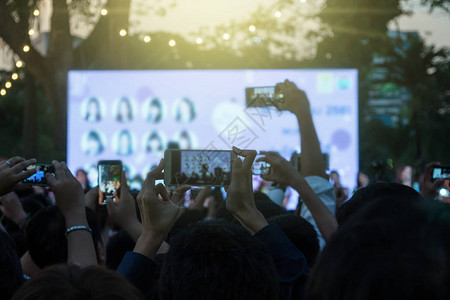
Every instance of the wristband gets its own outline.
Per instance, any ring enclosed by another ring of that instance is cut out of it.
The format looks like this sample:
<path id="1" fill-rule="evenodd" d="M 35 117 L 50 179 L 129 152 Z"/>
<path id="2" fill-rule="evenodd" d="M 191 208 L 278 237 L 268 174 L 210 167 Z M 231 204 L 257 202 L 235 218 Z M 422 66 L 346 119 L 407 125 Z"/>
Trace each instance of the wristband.
<path id="1" fill-rule="evenodd" d="M 91 233 L 92 235 L 92 229 L 86 226 L 73 226 L 69 228 L 68 228 L 65 233 L 66 238 L 70 232 L 71 233 L 72 231 L 81 230 L 85 230 Z"/>

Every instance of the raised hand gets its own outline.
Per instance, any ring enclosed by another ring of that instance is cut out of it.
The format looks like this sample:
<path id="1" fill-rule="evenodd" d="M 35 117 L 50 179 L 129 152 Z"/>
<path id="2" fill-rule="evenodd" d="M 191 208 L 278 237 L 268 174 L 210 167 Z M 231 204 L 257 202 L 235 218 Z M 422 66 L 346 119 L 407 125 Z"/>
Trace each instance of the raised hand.
<path id="1" fill-rule="evenodd" d="M 434 167 L 440 167 L 440 163 L 436 162 L 432 162 L 428 164 L 427 164 L 425 168 L 423 179 L 422 188 L 422 194 L 424 197 L 431 198 L 436 196 L 438 188 L 442 186 L 444 182 L 442 179 L 432 180 L 432 171 Z"/>
<path id="2" fill-rule="evenodd" d="M 8 193 L 12 190 L 14 186 L 37 172 L 34 170 L 30 170 L 22 171 L 29 166 L 36 163 L 36 159 L 32 159 L 26 160 L 24 158 L 16 156 L 9 159 L 0 163 L 0 196 L 4 195 Z"/>
<path id="3" fill-rule="evenodd" d="M 233 150 L 236 154 L 244 157 L 244 162 L 239 158 L 235 159 L 232 164 L 231 175 L 231 182 L 227 192 L 226 205 L 227 210 L 245 227 L 253 234 L 256 233 L 268 224 L 264 217 L 256 207 L 253 194 L 252 181 L 252 173 L 251 168 L 256 156 L 256 151 L 252 150 L 243 150 L 233 147 Z"/>
<path id="4" fill-rule="evenodd" d="M 1 197 L 2 204 L 1 202 L 0 209 L 3 214 L 11 220 L 20 227 L 23 228 L 23 226 L 27 217 L 19 198 L 15 192 L 11 192 Z"/>
<path id="5" fill-rule="evenodd" d="M 136 202 L 134 198 L 131 194 L 128 187 L 127 183 L 127 179 L 124 170 L 121 177 L 121 183 L 119 200 L 118 202 L 114 202 L 110 200 L 107 203 L 107 207 L 108 213 L 114 224 L 119 226 L 136 242 L 142 232 L 142 227 L 137 218 L 136 209 Z"/>
<path id="6" fill-rule="evenodd" d="M 153 258 L 165 238 L 180 214 L 181 210 L 180 204 L 182 203 L 185 192 L 190 189 L 190 186 L 184 186 L 178 187 L 170 198 L 168 192 L 163 184 L 159 184 L 155 186 L 155 180 L 162 177 L 162 172 L 164 168 L 164 160 L 162 159 L 158 167 L 149 172 L 140 192 L 137 197 L 137 200 L 140 211 L 142 224 L 142 233 L 137 242 L 134 251 Z"/>
<path id="7" fill-rule="evenodd" d="M 305 92 L 297 87 L 294 83 L 286 79 L 283 83 L 277 83 L 276 88 L 283 96 L 283 100 L 277 105 L 278 109 L 283 110 L 287 110 L 297 115 L 311 112 L 310 111 L 310 107 L 308 99 Z"/>
<path id="8" fill-rule="evenodd" d="M 257 161 L 263 161 L 269 163 L 271 167 L 271 170 L 269 174 L 260 176 L 265 180 L 270 181 L 282 184 L 292 186 L 298 180 L 301 175 L 295 168 L 292 164 L 282 157 L 279 153 L 273 152 L 262 152 L 260 153 L 266 156 L 257 159 Z"/>

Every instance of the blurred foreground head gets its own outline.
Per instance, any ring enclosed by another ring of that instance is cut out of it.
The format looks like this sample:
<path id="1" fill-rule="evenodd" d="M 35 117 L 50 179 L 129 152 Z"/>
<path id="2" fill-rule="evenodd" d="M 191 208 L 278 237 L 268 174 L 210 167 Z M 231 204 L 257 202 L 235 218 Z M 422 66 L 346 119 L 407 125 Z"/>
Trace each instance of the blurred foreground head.
<path id="1" fill-rule="evenodd" d="M 117 273 L 95 266 L 87 267 L 82 269 L 78 266 L 58 265 L 43 271 L 22 286 L 14 296 L 12 300 L 36 300 L 40 299 L 51 300 L 61 299 L 78 300 L 87 300 L 91 299 L 100 300 L 109 300 L 113 299 L 118 300 L 142 300 L 143 298 L 139 291 L 126 280 Z"/>
<path id="2" fill-rule="evenodd" d="M 206 221 L 194 224 L 173 237 L 170 242 L 170 249 L 166 256 L 162 269 L 160 279 L 160 299 L 263 299 L 278 299 L 278 283 L 273 263 L 268 251 L 265 246 L 243 228 L 224 221 Z"/>
<path id="3" fill-rule="evenodd" d="M 347 218 L 324 249 L 313 270 L 308 288 L 307 298 L 312 300 L 355 299 L 367 300 L 374 299 L 450 299 L 450 209 L 447 204 L 433 201 L 426 201 L 420 198 L 407 187 L 401 193 L 396 186 L 383 185 L 378 187 L 370 186 L 362 190 L 359 196 L 366 195 L 368 201 L 363 205 L 359 204 L 351 217 Z"/>

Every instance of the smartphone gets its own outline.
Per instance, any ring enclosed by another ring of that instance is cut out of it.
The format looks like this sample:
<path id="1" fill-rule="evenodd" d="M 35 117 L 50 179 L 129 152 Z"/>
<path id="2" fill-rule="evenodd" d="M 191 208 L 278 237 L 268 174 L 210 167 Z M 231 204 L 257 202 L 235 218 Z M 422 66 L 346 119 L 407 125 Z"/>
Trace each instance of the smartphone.
<path id="1" fill-rule="evenodd" d="M 293 159 L 293 161 L 294 165 L 298 172 L 301 172 L 301 153 L 295 153 Z M 329 154 L 327 153 L 322 153 L 323 158 L 325 163 L 325 170 L 329 170 Z"/>
<path id="2" fill-rule="evenodd" d="M 261 157 L 264 157 L 264 155 L 258 155 L 255 157 L 255 161 L 253 165 L 252 166 L 252 174 L 255 175 L 266 175 L 270 174 L 271 170 L 270 168 L 270 164 L 266 162 L 262 161 L 258 162 L 256 160 Z"/>
<path id="3" fill-rule="evenodd" d="M 231 165 L 236 156 L 234 152 L 226 150 L 166 150 L 164 154 L 165 165 L 164 172 L 164 183 L 168 186 L 185 184 L 195 186 L 222 186 L 230 184 L 231 176 Z"/>
<path id="4" fill-rule="evenodd" d="M 46 181 L 45 174 L 49 173 L 53 175 L 54 177 L 55 173 L 55 169 L 53 165 L 49 164 L 35 164 L 27 167 L 26 170 L 36 170 L 36 173 L 24 180 L 23 179 L 23 183 L 30 185 L 47 186 L 48 186 L 47 179 Z"/>
<path id="5" fill-rule="evenodd" d="M 98 175 L 99 197 L 99 205 L 105 205 L 109 199 L 117 203 L 119 201 L 119 197 L 118 190 L 121 184 L 122 162 L 119 160 L 103 160 L 98 162 Z"/>
<path id="6" fill-rule="evenodd" d="M 247 107 L 262 107 L 273 106 L 278 107 L 284 100 L 284 95 L 278 91 L 278 89 L 274 86 L 267 86 L 265 87 L 250 87 L 246 88 L 246 101 Z"/>
<path id="7" fill-rule="evenodd" d="M 432 170 L 432 180 L 441 179 L 450 179 L 450 166 L 441 166 L 439 167 L 434 167 Z"/>

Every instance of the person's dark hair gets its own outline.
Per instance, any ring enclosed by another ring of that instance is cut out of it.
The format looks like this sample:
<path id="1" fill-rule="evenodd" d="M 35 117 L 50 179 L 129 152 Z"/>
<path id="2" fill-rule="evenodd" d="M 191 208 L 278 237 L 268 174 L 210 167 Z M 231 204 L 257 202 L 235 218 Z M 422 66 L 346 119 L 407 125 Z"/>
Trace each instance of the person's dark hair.
<path id="1" fill-rule="evenodd" d="M 254 194 L 255 204 L 257 208 L 263 215 L 267 219 L 271 217 L 283 214 L 287 214 L 286 210 L 275 203 L 264 193 L 257 191 Z M 222 202 L 218 209 L 217 214 L 217 218 L 221 218 L 234 223 L 238 222 L 226 208 L 225 202 Z"/>
<path id="2" fill-rule="evenodd" d="M 126 130 L 121 130 L 123 131 L 120 131 L 118 136 L 117 143 L 118 143 L 117 152 L 120 155 L 128 155 L 132 153 L 132 139 L 130 131 Z M 123 136 L 125 136 L 127 140 L 127 147 L 125 150 L 125 152 L 120 151 L 121 147 L 121 140 Z"/>
<path id="3" fill-rule="evenodd" d="M 317 233 L 312 225 L 302 217 L 289 214 L 283 214 L 267 219 L 268 223 L 273 223 L 277 225 L 286 235 L 297 248 L 302 252 L 305 257 L 307 261 L 309 266 L 313 266 L 316 259 L 319 253 L 320 248 Z"/>
<path id="4" fill-rule="evenodd" d="M 10 236 L 9 237 L 7 233 L 0 229 L 0 294 L 3 299 L 9 299 L 21 285 L 23 280 L 23 275 L 20 260 L 17 254 L 14 242 Z"/>
<path id="5" fill-rule="evenodd" d="M 157 98 L 153 98 L 149 105 L 151 109 L 151 107 L 155 107 L 158 109 L 158 113 L 155 117 L 154 115 L 152 120 L 150 113 L 148 114 L 147 119 L 149 121 L 156 123 L 160 122 L 162 118 L 162 106 L 161 101 Z M 149 113 L 151 110 L 150 108 Z"/>
<path id="6" fill-rule="evenodd" d="M 346 222 L 349 218 L 368 204 L 384 197 L 392 197 L 406 200 L 407 201 L 419 201 L 423 200 L 422 196 L 415 190 L 407 186 L 395 183 L 375 183 L 367 186 L 356 191 L 350 199 L 341 204 L 336 213 L 336 218 L 339 224 Z"/>
<path id="7" fill-rule="evenodd" d="M 241 227 L 227 223 L 226 221 L 199 221 L 171 239 L 170 249 L 166 255 L 162 268 L 159 285 L 160 299 L 253 299 L 278 299 L 278 281 L 272 260 L 265 246 Z"/>
<path id="8" fill-rule="evenodd" d="M 87 108 L 85 118 L 85 120 L 89 120 L 90 116 L 90 113 L 89 108 L 91 104 L 94 104 L 96 107 L 95 121 L 100 121 L 101 119 L 101 111 L 100 104 L 98 99 L 94 97 L 93 97 L 89 99 L 86 108 Z"/>
<path id="9" fill-rule="evenodd" d="M 26 228 L 26 239 L 29 252 L 34 263 L 41 269 L 48 266 L 67 262 L 67 241 L 65 235 L 66 226 L 64 217 L 58 207 L 54 206 L 50 206 L 42 209 L 31 218 Z M 92 236 L 95 247 L 101 241 L 101 234 L 95 212 L 88 208 L 86 208 L 86 214 L 88 223 L 93 232 Z"/>
<path id="10" fill-rule="evenodd" d="M 108 243 L 106 247 L 106 267 L 112 270 L 116 270 L 120 264 L 125 254 L 129 251 L 133 251 L 135 243 L 129 235 L 125 231 L 121 230 L 111 237 L 109 239 Z"/>
<path id="11" fill-rule="evenodd" d="M 188 122 L 189 122 L 195 119 L 196 115 L 195 107 L 193 102 L 188 98 L 183 98 L 179 103 L 179 104 L 176 109 L 176 119 L 177 121 L 181 121 L 182 119 L 182 114 L 180 109 L 180 105 L 184 102 L 185 103 L 189 106 L 190 109 Z"/>
<path id="12" fill-rule="evenodd" d="M 205 211 L 201 210 L 187 209 L 176 221 L 169 232 L 167 237 L 167 241 L 168 241 L 170 245 L 170 239 L 178 233 L 197 222 L 202 221 L 205 216 Z"/>
<path id="13" fill-rule="evenodd" d="M 99 145 L 97 154 L 103 152 L 104 148 L 102 141 L 98 132 L 94 131 L 89 131 L 87 139 L 90 140 L 95 140 L 98 144 Z"/>
<path id="14" fill-rule="evenodd" d="M 147 139 L 146 147 L 146 151 L 148 152 L 157 151 L 162 151 L 163 149 L 163 143 L 160 135 L 156 132 L 152 132 Z M 157 149 L 153 149 L 151 148 L 151 144 L 150 142 L 154 139 L 158 140 L 159 144 L 158 148 Z"/>
<path id="15" fill-rule="evenodd" d="M 58 265 L 41 272 L 26 283 L 19 289 L 12 299 L 15 300 L 35 300 L 39 299 L 54 300 L 60 299 L 81 300 L 87 300 L 91 299 L 100 300 L 140 300 L 144 299 L 142 295 L 132 284 L 115 272 L 95 266 L 91 266 L 83 268 L 72 265 Z"/>
<path id="16" fill-rule="evenodd" d="M 132 107 L 130 101 L 127 97 L 122 97 L 119 101 L 117 108 L 117 113 L 116 120 L 120 122 L 123 122 L 128 120 L 132 120 L 133 118 L 133 112 Z M 127 117 L 126 115 L 127 120 L 122 116 L 120 109 L 123 104 L 125 104 L 127 108 L 128 112 Z"/>
<path id="17" fill-rule="evenodd" d="M 338 229 L 327 244 L 317 261 L 311 275 L 307 290 L 307 299 L 315 300 L 342 299 L 369 300 L 382 299 L 386 300 L 417 299 L 450 299 L 450 209 L 448 204 L 431 201 L 406 201 L 408 197 L 384 196 L 364 207 L 352 218 Z"/>

